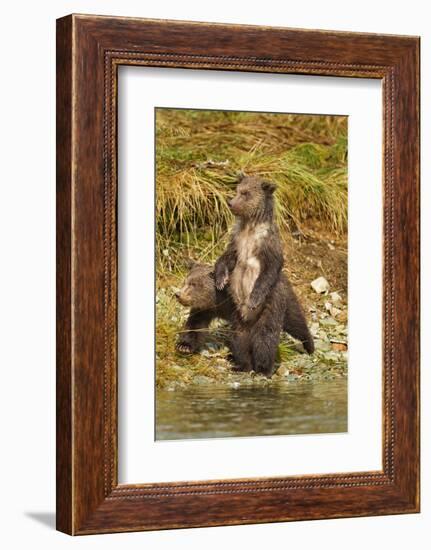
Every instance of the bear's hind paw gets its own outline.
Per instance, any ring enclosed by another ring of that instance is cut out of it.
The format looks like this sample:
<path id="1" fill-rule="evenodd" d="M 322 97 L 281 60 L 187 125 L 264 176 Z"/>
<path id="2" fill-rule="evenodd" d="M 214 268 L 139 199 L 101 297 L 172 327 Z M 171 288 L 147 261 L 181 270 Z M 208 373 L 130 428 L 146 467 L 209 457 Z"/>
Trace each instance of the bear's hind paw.
<path id="1" fill-rule="evenodd" d="M 176 350 L 180 353 L 188 355 L 192 353 L 192 349 L 190 345 L 182 343 L 178 343 L 176 346 Z"/>

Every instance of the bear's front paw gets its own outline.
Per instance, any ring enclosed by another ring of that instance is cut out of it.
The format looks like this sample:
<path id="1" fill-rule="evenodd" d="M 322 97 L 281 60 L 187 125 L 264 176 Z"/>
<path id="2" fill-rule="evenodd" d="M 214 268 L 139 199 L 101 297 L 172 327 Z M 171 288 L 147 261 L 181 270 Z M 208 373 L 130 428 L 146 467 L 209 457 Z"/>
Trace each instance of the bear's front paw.
<path id="1" fill-rule="evenodd" d="M 261 299 L 258 296 L 251 294 L 248 301 L 247 306 L 249 309 L 254 310 L 259 307 L 262 303 Z"/>
<path id="2" fill-rule="evenodd" d="M 188 355 L 192 353 L 192 349 L 190 345 L 183 342 L 178 342 L 176 345 L 176 349 L 179 353 L 186 354 Z"/>
<path id="3" fill-rule="evenodd" d="M 229 278 L 228 270 L 225 268 L 226 269 L 222 269 L 216 270 L 215 277 L 215 281 L 216 289 L 220 291 L 224 289 L 228 282 Z"/>

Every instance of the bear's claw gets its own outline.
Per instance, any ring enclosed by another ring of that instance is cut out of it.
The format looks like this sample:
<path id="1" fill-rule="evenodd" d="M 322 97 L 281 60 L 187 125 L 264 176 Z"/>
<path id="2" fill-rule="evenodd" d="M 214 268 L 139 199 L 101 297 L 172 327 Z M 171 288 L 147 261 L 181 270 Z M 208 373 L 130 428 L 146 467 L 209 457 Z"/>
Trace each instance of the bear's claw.
<path id="1" fill-rule="evenodd" d="M 192 352 L 192 351 L 191 347 L 187 344 L 182 344 L 180 343 L 176 345 L 176 347 L 177 351 L 184 354 L 191 354 Z"/>

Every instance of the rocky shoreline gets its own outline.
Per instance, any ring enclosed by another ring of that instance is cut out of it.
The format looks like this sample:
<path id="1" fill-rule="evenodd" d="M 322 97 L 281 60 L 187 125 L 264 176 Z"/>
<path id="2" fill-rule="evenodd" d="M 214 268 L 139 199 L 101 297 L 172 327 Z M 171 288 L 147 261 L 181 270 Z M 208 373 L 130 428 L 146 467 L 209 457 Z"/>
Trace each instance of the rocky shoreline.
<path id="1" fill-rule="evenodd" d="M 328 314 L 315 311 L 310 314 L 317 320 L 312 321 L 310 328 L 315 340 L 316 351 L 310 356 L 302 351 L 302 345 L 292 339 L 287 335 L 283 334 L 279 349 L 277 370 L 271 379 L 255 373 L 239 373 L 234 371 L 228 357 L 228 349 L 223 341 L 226 337 L 227 325 L 218 322 L 208 335 L 208 341 L 201 352 L 192 356 L 185 356 L 178 354 L 169 361 L 162 362 L 161 357 L 155 356 L 158 361 L 157 374 L 157 387 L 169 390 L 173 390 L 191 385 L 200 385 L 215 384 L 233 387 L 269 384 L 282 381 L 288 383 L 325 380 L 347 376 L 348 347 L 347 338 L 347 325 Z"/>

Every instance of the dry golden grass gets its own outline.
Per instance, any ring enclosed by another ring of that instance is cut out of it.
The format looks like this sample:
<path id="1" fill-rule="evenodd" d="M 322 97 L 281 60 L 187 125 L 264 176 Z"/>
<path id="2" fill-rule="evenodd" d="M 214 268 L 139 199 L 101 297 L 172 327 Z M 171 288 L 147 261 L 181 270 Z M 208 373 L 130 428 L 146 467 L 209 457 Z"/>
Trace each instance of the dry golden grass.
<path id="1" fill-rule="evenodd" d="M 156 117 L 156 166 L 157 186 L 156 190 L 157 250 L 158 266 L 161 271 L 175 272 L 183 269 L 183 259 L 190 256 L 212 262 L 225 244 L 226 234 L 233 220 L 226 202 L 233 193 L 239 173 L 260 175 L 277 183 L 277 218 L 282 233 L 294 229 L 301 231 L 309 218 L 322 221 L 337 234 L 345 233 L 347 226 L 347 117 L 329 116 L 165 109 L 158 109 Z"/>

